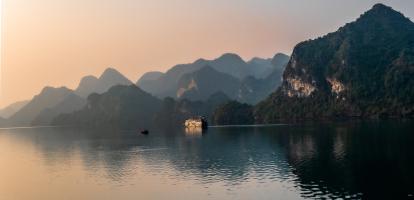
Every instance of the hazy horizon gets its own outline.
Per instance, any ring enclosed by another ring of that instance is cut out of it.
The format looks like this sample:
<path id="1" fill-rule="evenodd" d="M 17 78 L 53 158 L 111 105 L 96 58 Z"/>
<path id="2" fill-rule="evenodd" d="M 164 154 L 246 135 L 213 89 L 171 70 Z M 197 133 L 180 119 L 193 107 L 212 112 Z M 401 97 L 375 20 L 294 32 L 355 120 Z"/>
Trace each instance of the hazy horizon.
<path id="1" fill-rule="evenodd" d="M 336 1 L 319 0 L 310 2 L 304 0 L 292 2 L 285 0 L 274 1 L 270 0 L 250 1 L 246 0 L 212 1 L 177 0 L 173 1 L 147 0 L 90 0 L 86 1 L 78 0 L 67 1 L 61 0 L 45 0 L 41 2 L 33 0 L 2 0 L 2 35 L 0 108 L 17 101 L 30 99 L 45 86 L 59 87 L 64 86 L 74 89 L 82 77 L 88 75 L 98 76 L 108 67 L 115 68 L 134 82 L 144 73 L 150 71 L 165 71 L 176 64 L 192 62 L 199 58 L 213 59 L 227 52 L 238 53 L 245 61 L 255 57 L 268 58 L 279 52 L 290 54 L 294 46 L 299 42 L 317 37 L 336 30 L 341 26 L 356 19 L 361 14 L 372 7 L 376 3 L 384 3 L 403 13 L 407 17 L 414 19 L 414 1 L 395 0 L 383 1 Z"/>

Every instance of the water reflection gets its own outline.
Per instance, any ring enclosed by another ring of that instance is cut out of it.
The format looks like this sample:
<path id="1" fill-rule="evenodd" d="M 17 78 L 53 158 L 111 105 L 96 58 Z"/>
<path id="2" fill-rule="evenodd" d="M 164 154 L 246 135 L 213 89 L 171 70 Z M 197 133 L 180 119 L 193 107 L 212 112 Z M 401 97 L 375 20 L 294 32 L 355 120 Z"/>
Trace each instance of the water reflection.
<path id="1" fill-rule="evenodd" d="M 203 133 L 203 129 L 200 127 L 186 127 L 185 130 L 186 135 L 192 137 L 201 137 Z"/>
<path id="2" fill-rule="evenodd" d="M 290 126 L 213 128 L 204 133 L 193 130 L 167 130 L 152 131 L 148 137 L 137 133 L 113 130 L 91 131 L 57 128 L 13 130 L 0 130 L 0 144 L 10 140 L 7 150 L 33 146 L 35 155 L 29 159 L 40 159 L 47 168 L 46 174 L 55 173 L 60 176 L 65 176 L 65 170 L 70 171 L 77 169 L 92 179 L 99 179 L 97 184 L 111 187 L 120 186 L 124 195 L 126 189 L 131 189 L 128 194 L 135 198 L 137 193 L 149 195 L 151 183 L 155 185 L 160 193 L 168 193 L 173 189 L 177 195 L 202 199 L 226 198 L 247 199 L 251 197 L 266 199 L 278 197 L 285 199 L 314 198 L 367 198 L 371 199 L 386 198 L 406 198 L 414 193 L 414 146 L 414 137 L 411 133 L 414 127 L 412 122 L 386 122 L 352 123 L 337 124 L 311 124 Z M 149 185 L 146 189 L 141 188 L 143 184 Z M 155 199 L 163 197 L 147 196 Z M 170 185 L 161 185 L 165 181 Z M 7 151 L 0 146 L 0 151 Z M 189 193 L 188 188 L 194 189 Z"/>

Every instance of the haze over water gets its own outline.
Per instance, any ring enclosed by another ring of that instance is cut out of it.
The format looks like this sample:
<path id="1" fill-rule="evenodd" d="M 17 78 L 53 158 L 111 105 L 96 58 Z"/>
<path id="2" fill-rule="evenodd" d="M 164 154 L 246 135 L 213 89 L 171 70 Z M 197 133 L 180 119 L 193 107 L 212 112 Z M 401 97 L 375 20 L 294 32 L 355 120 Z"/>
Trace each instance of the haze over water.
<path id="1" fill-rule="evenodd" d="M 379 122 L 356 122 L 320 124 L 288 125 L 257 127 L 226 127 L 210 128 L 204 135 L 196 132 L 187 133 L 183 130 L 153 131 L 147 137 L 136 132 L 118 131 L 91 131 L 63 128 L 0 129 L 0 196 L 5 199 L 279 199 L 330 198 L 366 198 L 375 199 L 388 197 L 394 199 L 411 197 L 414 193 L 414 175 L 413 146 L 414 138 L 411 132 L 414 127 L 413 121 L 381 121 Z"/>

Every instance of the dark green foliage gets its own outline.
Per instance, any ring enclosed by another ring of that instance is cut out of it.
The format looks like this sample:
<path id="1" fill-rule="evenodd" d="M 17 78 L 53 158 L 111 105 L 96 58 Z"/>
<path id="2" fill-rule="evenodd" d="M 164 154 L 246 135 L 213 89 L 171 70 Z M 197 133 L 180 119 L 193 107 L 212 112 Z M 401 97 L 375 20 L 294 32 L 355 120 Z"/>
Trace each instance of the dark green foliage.
<path id="1" fill-rule="evenodd" d="M 355 22 L 348 24 L 337 31 L 320 38 L 300 43 L 295 48 L 290 61 L 284 73 L 284 81 L 281 88 L 268 98 L 255 107 L 255 114 L 258 122 L 273 122 L 281 120 L 344 117 L 400 117 L 413 116 L 414 110 L 414 24 L 400 13 L 395 11 L 388 7 L 378 3 L 369 11 L 364 14 Z M 288 97 L 289 84 L 286 80 L 290 78 L 295 78 L 314 86 L 317 90 L 307 97 Z M 331 86 L 327 79 L 337 79 L 347 88 L 338 95 L 331 91 Z"/>
<path id="2" fill-rule="evenodd" d="M 136 86 L 133 85 L 129 86 L 119 86 L 121 85 L 113 87 L 106 92 L 100 95 L 95 93 L 90 95 L 88 98 L 88 103 L 86 107 L 80 111 L 75 112 L 71 114 L 64 114 L 59 116 L 53 120 L 53 125 L 71 125 L 97 128 L 109 126 L 118 127 L 125 129 L 139 128 L 151 126 L 153 122 L 156 113 L 159 109 L 161 104 L 160 100 L 143 91 Z"/>
<path id="3" fill-rule="evenodd" d="M 179 100 L 175 100 L 172 98 L 168 97 L 163 100 L 160 111 L 156 114 L 155 123 L 160 124 L 167 126 L 179 126 L 183 125 L 184 121 L 189 118 L 196 116 L 203 116 L 210 120 L 214 110 L 220 105 L 229 101 L 229 98 L 223 93 L 219 92 L 214 94 L 209 97 L 207 101 L 190 101 L 186 99 Z"/>
<path id="4" fill-rule="evenodd" d="M 253 109 L 253 107 L 247 104 L 240 103 L 236 101 L 232 101 L 218 107 L 215 111 L 212 118 L 213 124 L 218 125 L 237 125 L 254 124 Z"/>

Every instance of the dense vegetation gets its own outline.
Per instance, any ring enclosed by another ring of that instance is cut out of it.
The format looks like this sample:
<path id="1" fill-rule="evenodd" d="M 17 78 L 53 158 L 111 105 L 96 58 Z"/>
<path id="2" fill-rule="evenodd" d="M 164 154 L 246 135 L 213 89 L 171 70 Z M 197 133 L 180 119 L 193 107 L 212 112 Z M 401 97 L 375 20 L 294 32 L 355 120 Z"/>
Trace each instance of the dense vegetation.
<path id="1" fill-rule="evenodd" d="M 266 100 L 257 105 L 255 109 L 256 118 L 260 122 L 272 122 L 280 120 L 329 118 L 336 117 L 399 117 L 414 116 L 414 23 L 400 13 L 395 11 L 388 7 L 378 3 L 370 10 L 361 16 L 357 21 L 346 25 L 337 31 L 320 38 L 300 43 L 295 48 L 290 61 L 284 73 L 284 81 L 280 89 L 273 94 Z M 332 80 L 336 81 L 334 85 Z"/>
<path id="2" fill-rule="evenodd" d="M 213 124 L 220 125 L 233 125 L 250 124 L 254 124 L 253 109 L 254 108 L 250 105 L 246 104 L 237 102 L 238 101 L 232 101 L 218 107 L 215 111 L 212 117 Z"/>
<path id="3" fill-rule="evenodd" d="M 214 111 L 218 106 L 230 101 L 228 97 L 223 93 L 218 92 L 214 94 L 209 97 L 207 101 L 192 101 L 185 99 L 179 100 L 175 100 L 172 98 L 168 97 L 164 99 L 160 111 L 157 113 L 155 123 L 159 124 L 171 126 L 179 126 L 183 124 L 186 119 L 196 116 L 201 116 L 205 117 L 211 124 L 211 117 Z"/>
<path id="4" fill-rule="evenodd" d="M 108 92 L 101 94 L 93 93 L 88 98 L 87 106 L 83 109 L 70 114 L 63 114 L 54 119 L 53 124 L 56 125 L 69 125 L 89 127 L 102 127 L 109 126 L 125 128 L 125 129 L 142 127 L 151 124 L 160 105 L 161 101 L 149 94 L 143 91 L 134 85 L 124 86 L 119 85 L 111 88 Z"/>
<path id="5" fill-rule="evenodd" d="M 88 98 L 87 104 L 82 110 L 74 112 L 70 114 L 62 114 L 55 118 L 52 123 L 54 125 L 75 126 L 96 128 L 109 127 L 118 127 L 122 129 L 130 129 L 143 128 L 155 125 L 158 126 L 181 126 L 187 118 L 200 115 L 210 117 L 214 109 L 219 105 L 228 101 L 228 97 L 221 93 L 214 94 L 206 101 L 190 101 L 186 99 L 180 100 L 176 100 L 172 98 L 167 98 L 160 100 L 134 85 L 128 86 L 123 86 L 119 85 L 111 88 L 108 92 L 101 94 L 91 94 Z"/>
<path id="6" fill-rule="evenodd" d="M 138 82 L 147 91 L 152 91 L 153 96 L 134 85 L 128 86 L 113 86 L 117 84 L 126 85 L 133 84 L 114 69 L 107 69 L 99 79 L 91 76 L 83 78 L 76 92 L 65 88 L 46 88 L 30 102 L 8 119 L 0 119 L 0 124 L 27 125 L 31 123 L 46 125 L 54 118 L 53 125 L 69 125 L 93 127 L 110 126 L 118 126 L 124 128 L 134 128 L 156 123 L 164 125 L 181 125 L 185 119 L 199 115 L 207 117 L 213 124 L 236 124 L 271 123 L 283 120 L 312 120 L 357 117 L 372 118 L 393 117 L 414 117 L 414 23 L 400 13 L 382 4 L 378 4 L 362 15 L 354 22 L 345 25 L 335 32 L 319 38 L 299 43 L 295 48 L 287 66 L 288 56 L 279 53 L 272 59 L 255 58 L 247 63 L 235 54 L 226 54 L 214 60 L 199 59 L 193 63 L 175 66 L 165 73 L 155 72 L 148 74 Z M 253 107 L 243 103 L 255 104 L 267 96 L 269 97 Z M 97 92 L 89 96 L 85 107 L 85 97 L 92 92 Z M 157 97 L 172 96 L 161 100 Z M 234 99 L 240 102 L 227 102 Z"/>

